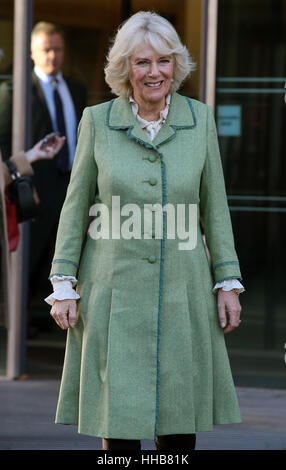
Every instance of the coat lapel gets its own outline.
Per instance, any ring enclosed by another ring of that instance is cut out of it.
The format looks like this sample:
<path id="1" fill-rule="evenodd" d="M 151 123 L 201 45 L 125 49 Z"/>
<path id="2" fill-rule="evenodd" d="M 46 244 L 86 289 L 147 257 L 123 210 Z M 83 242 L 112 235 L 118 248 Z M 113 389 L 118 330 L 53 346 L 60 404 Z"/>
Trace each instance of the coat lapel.
<path id="1" fill-rule="evenodd" d="M 160 130 L 153 142 L 154 146 L 158 147 L 169 141 L 173 139 L 177 136 L 177 131 L 183 129 L 193 129 L 196 125 L 196 119 L 194 111 L 192 105 L 191 99 L 181 95 L 175 92 L 172 96 L 168 115 L 165 123 Z"/>
<path id="2" fill-rule="evenodd" d="M 63 75 L 63 79 L 64 79 L 69 90 L 74 106 L 76 114 L 77 120 L 79 122 L 82 116 L 83 110 L 85 106 L 86 108 L 86 92 L 85 88 L 75 81 L 69 77 Z"/>
<path id="3" fill-rule="evenodd" d="M 162 127 L 153 142 L 150 141 L 147 134 L 143 130 L 134 116 L 129 102 L 127 98 L 120 97 L 111 101 L 109 107 L 107 115 L 107 124 L 111 129 L 118 130 L 126 130 L 128 137 L 134 140 L 148 148 L 157 148 L 167 142 L 175 138 L 179 129 L 193 129 L 196 125 L 196 119 L 190 99 L 174 92 L 171 99 L 170 107 L 166 122 Z"/>
<path id="4" fill-rule="evenodd" d="M 149 139 L 146 133 L 142 129 L 139 124 L 132 112 L 130 104 L 127 98 L 123 97 L 118 98 L 113 100 L 110 103 L 107 114 L 107 119 L 106 123 L 111 129 L 118 130 L 126 130 L 128 137 L 135 140 L 139 143 L 149 148 L 153 148 L 152 142 Z"/>

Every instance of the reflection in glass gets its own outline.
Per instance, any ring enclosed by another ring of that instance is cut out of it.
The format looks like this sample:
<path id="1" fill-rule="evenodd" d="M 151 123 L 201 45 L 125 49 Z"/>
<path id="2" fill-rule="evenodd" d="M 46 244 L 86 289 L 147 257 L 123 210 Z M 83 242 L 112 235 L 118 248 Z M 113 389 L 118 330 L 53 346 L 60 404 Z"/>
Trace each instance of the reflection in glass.
<path id="1" fill-rule="evenodd" d="M 285 101 L 286 65 L 286 0 L 219 0 L 217 72 L 216 115 L 221 152 L 237 250 L 239 255 L 246 293 L 241 296 L 243 311 L 241 328 L 225 339 L 230 347 L 258 351 L 251 367 L 251 354 L 245 363 L 241 355 L 233 358 L 234 370 L 249 383 L 251 375 L 253 384 L 259 383 L 259 376 L 263 382 L 278 386 L 286 386 L 286 378 L 284 358 L 284 345 L 286 337 L 286 325 L 285 312 L 286 304 L 284 267 L 286 260 L 285 248 L 286 230 L 286 105 Z M 263 350 L 267 350 L 267 356 L 263 355 Z"/>

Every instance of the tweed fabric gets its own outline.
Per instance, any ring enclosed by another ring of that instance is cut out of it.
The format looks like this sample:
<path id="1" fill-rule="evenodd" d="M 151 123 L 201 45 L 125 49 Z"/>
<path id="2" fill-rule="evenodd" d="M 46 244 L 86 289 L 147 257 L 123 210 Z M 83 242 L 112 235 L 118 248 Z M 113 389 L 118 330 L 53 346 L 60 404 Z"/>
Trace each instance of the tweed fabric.
<path id="1" fill-rule="evenodd" d="M 79 280 L 76 289 L 81 298 L 78 302 L 78 324 L 68 331 L 65 360 L 56 417 L 57 423 L 78 425 L 78 432 L 100 437 L 123 439 L 152 439 L 165 434 L 187 434 L 211 430 L 214 424 L 242 422 L 222 330 L 219 326 L 216 299 L 212 292 L 213 282 L 231 278 L 241 278 L 238 260 L 235 250 L 214 120 L 211 108 L 204 104 L 173 93 L 167 120 L 152 143 L 134 117 L 128 99 L 120 98 L 85 109 L 79 128 L 78 145 L 66 198 L 61 214 L 54 258 L 50 275 L 76 276 Z M 89 234 L 81 255 L 82 244 L 88 225 L 90 207 L 96 202 L 104 203 L 109 209 L 111 227 L 112 219 L 112 198 L 119 195 L 121 206 L 128 203 L 137 204 L 143 210 L 145 204 L 197 204 L 199 209 L 197 218 L 198 238 L 196 247 L 191 250 L 178 250 L 178 236 L 170 240 L 166 235 L 166 213 L 163 212 L 163 238 L 137 239 L 93 239 Z M 199 227 L 200 217 L 203 223 L 213 265 L 213 280 Z"/>

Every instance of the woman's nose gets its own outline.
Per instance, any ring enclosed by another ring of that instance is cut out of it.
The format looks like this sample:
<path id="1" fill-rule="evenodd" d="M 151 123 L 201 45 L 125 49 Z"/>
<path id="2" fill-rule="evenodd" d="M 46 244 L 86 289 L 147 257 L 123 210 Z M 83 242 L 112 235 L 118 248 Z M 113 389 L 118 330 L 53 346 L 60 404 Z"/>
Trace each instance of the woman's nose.
<path id="1" fill-rule="evenodd" d="M 156 62 L 152 62 L 150 66 L 149 73 L 150 76 L 156 76 L 160 73 L 159 72 L 158 66 Z"/>

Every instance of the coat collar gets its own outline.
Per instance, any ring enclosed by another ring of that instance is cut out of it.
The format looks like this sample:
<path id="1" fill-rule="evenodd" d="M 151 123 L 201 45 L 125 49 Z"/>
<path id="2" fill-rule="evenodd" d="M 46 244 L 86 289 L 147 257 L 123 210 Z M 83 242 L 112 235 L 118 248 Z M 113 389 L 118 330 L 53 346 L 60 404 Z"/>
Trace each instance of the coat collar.
<path id="1" fill-rule="evenodd" d="M 111 101 L 108 110 L 106 123 L 111 129 L 118 130 L 126 130 L 128 137 L 135 140 L 148 148 L 156 148 L 176 137 L 177 130 L 184 129 L 193 129 L 196 125 L 196 117 L 192 105 L 192 100 L 177 93 L 173 93 L 172 96 L 169 112 L 165 123 L 152 143 L 147 135 L 143 130 L 134 116 L 129 102 L 127 98 L 120 97 Z"/>

